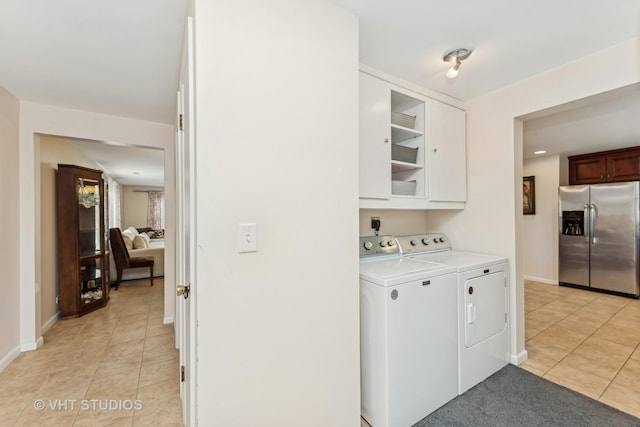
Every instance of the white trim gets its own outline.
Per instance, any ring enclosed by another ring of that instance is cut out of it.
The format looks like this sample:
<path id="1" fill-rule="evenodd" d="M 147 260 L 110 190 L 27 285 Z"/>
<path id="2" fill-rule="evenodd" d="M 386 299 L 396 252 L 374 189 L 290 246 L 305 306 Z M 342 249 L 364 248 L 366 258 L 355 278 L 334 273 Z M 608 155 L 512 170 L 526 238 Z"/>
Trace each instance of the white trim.
<path id="1" fill-rule="evenodd" d="M 517 354 L 511 354 L 510 357 L 510 363 L 517 366 L 521 364 L 528 359 L 528 353 L 526 349 Z"/>
<path id="2" fill-rule="evenodd" d="M 558 280 L 556 280 L 541 278 L 530 276 L 525 275 L 523 278 L 525 279 L 523 280 L 528 280 L 546 284 L 555 285 L 559 285 L 559 284 Z"/>
<path id="3" fill-rule="evenodd" d="M 10 363 L 20 355 L 21 351 L 20 347 L 18 346 L 12 350 L 4 357 L 0 360 L 0 371 L 4 370 Z"/>
<path id="4" fill-rule="evenodd" d="M 58 311 L 55 315 L 50 318 L 41 328 L 41 334 L 43 335 L 58 321 L 60 313 L 60 311 Z"/>
<path id="5" fill-rule="evenodd" d="M 174 317 L 172 316 L 165 316 L 163 319 L 163 324 L 170 324 L 174 323 Z"/>
<path id="6" fill-rule="evenodd" d="M 35 350 L 39 348 L 43 345 L 44 341 L 42 336 L 41 336 L 34 342 L 30 342 L 24 343 L 20 345 L 20 351 L 22 352 L 31 351 Z"/>

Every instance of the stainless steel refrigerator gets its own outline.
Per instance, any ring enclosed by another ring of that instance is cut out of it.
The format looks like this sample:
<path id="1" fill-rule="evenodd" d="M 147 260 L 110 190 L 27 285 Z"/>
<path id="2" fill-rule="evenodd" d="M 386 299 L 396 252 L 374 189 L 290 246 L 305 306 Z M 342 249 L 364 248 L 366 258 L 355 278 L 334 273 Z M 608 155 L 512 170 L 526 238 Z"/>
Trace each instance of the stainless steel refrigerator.
<path id="1" fill-rule="evenodd" d="M 638 298 L 640 294 L 640 271 L 639 267 L 640 241 L 640 182 L 622 182 L 616 183 L 563 186 L 559 188 L 559 281 L 561 285 L 585 287 L 591 289 L 624 294 Z"/>

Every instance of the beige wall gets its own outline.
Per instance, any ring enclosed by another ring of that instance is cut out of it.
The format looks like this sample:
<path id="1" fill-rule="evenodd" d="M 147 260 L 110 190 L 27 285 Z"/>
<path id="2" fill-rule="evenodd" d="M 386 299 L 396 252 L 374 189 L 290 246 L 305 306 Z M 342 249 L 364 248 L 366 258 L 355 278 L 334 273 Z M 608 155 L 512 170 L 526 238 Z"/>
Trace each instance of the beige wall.
<path id="1" fill-rule="evenodd" d="M 558 188 L 560 184 L 560 156 L 547 156 L 525 160 L 523 164 L 523 176 L 535 176 L 535 205 L 536 211 L 535 215 L 523 215 L 523 272 L 524 278 L 552 284 L 558 284 Z"/>
<path id="2" fill-rule="evenodd" d="M 40 135 L 40 225 L 39 229 L 40 241 L 39 253 L 40 269 L 36 271 L 36 280 L 41 285 L 40 326 L 43 334 L 57 321 L 58 307 L 55 300 L 59 293 L 58 270 L 56 201 L 56 173 L 58 164 L 72 164 L 91 168 L 100 169 L 99 165 L 82 155 L 68 139 L 50 136 Z"/>
<path id="3" fill-rule="evenodd" d="M 19 100 L 0 86 L 0 200 L 2 205 L 0 211 L 0 241 L 2 245 L 2 254 L 0 262 L 2 298 L 0 298 L 0 328 L 0 371 L 19 354 L 20 347 L 19 329 L 15 326 L 19 325 L 19 291 L 20 287 L 19 266 L 20 229 L 19 210 L 19 120 Z"/>
<path id="4" fill-rule="evenodd" d="M 396 236 L 411 234 L 427 233 L 436 230 L 430 230 L 427 219 L 427 212 L 423 210 L 382 210 L 360 209 L 359 224 L 359 236 L 371 236 L 375 234 L 375 230 L 371 229 L 371 217 L 378 217 L 381 221 L 381 227 L 378 234 L 388 234 Z"/>
<path id="5" fill-rule="evenodd" d="M 360 424 L 359 375 L 359 307 L 357 238 L 358 234 L 358 31 L 357 18 L 324 0 L 196 0 L 196 124 L 197 273 L 195 283 L 198 321 L 197 338 L 198 416 L 201 424 L 227 426 L 235 425 L 290 426 L 356 426 Z M 238 223 L 257 222 L 257 253 L 238 254 Z"/>
<path id="6" fill-rule="evenodd" d="M 122 220 L 122 228 L 123 230 L 131 226 L 138 228 L 143 227 L 147 227 L 148 195 L 145 191 L 163 191 L 165 190 L 161 187 L 122 186 L 122 195 L 123 199 L 122 204 L 123 213 Z"/>

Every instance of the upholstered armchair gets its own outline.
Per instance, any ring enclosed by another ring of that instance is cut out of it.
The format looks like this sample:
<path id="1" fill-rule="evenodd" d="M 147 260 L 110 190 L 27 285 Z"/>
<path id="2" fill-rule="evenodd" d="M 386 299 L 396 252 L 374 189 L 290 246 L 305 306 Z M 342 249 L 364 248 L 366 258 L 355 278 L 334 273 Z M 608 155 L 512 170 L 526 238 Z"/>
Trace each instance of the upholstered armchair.
<path id="1" fill-rule="evenodd" d="M 120 228 L 109 228 L 109 236 L 110 244 L 116 266 L 117 278 L 115 285 L 115 290 L 117 290 L 121 281 L 123 270 L 127 269 L 145 267 L 149 267 L 150 276 L 149 277 L 151 286 L 153 286 L 153 279 L 154 257 L 130 257 L 121 232 Z"/>

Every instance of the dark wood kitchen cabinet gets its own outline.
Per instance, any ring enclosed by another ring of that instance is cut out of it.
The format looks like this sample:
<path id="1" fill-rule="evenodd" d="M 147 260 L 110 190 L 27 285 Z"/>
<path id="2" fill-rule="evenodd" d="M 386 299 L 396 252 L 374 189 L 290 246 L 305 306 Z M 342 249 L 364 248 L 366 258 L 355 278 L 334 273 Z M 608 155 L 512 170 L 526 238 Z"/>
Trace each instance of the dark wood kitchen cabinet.
<path id="1" fill-rule="evenodd" d="M 102 171 L 73 165 L 59 164 L 56 180 L 57 198 L 57 231 L 59 274 L 60 311 L 62 319 L 81 316 L 105 306 L 109 297 L 108 269 L 105 248 L 105 201 Z"/>
<path id="2" fill-rule="evenodd" d="M 569 185 L 584 184 L 590 184 L 612 182 L 633 181 L 640 180 L 640 147 L 633 147 L 629 148 L 573 156 L 569 157 Z"/>

